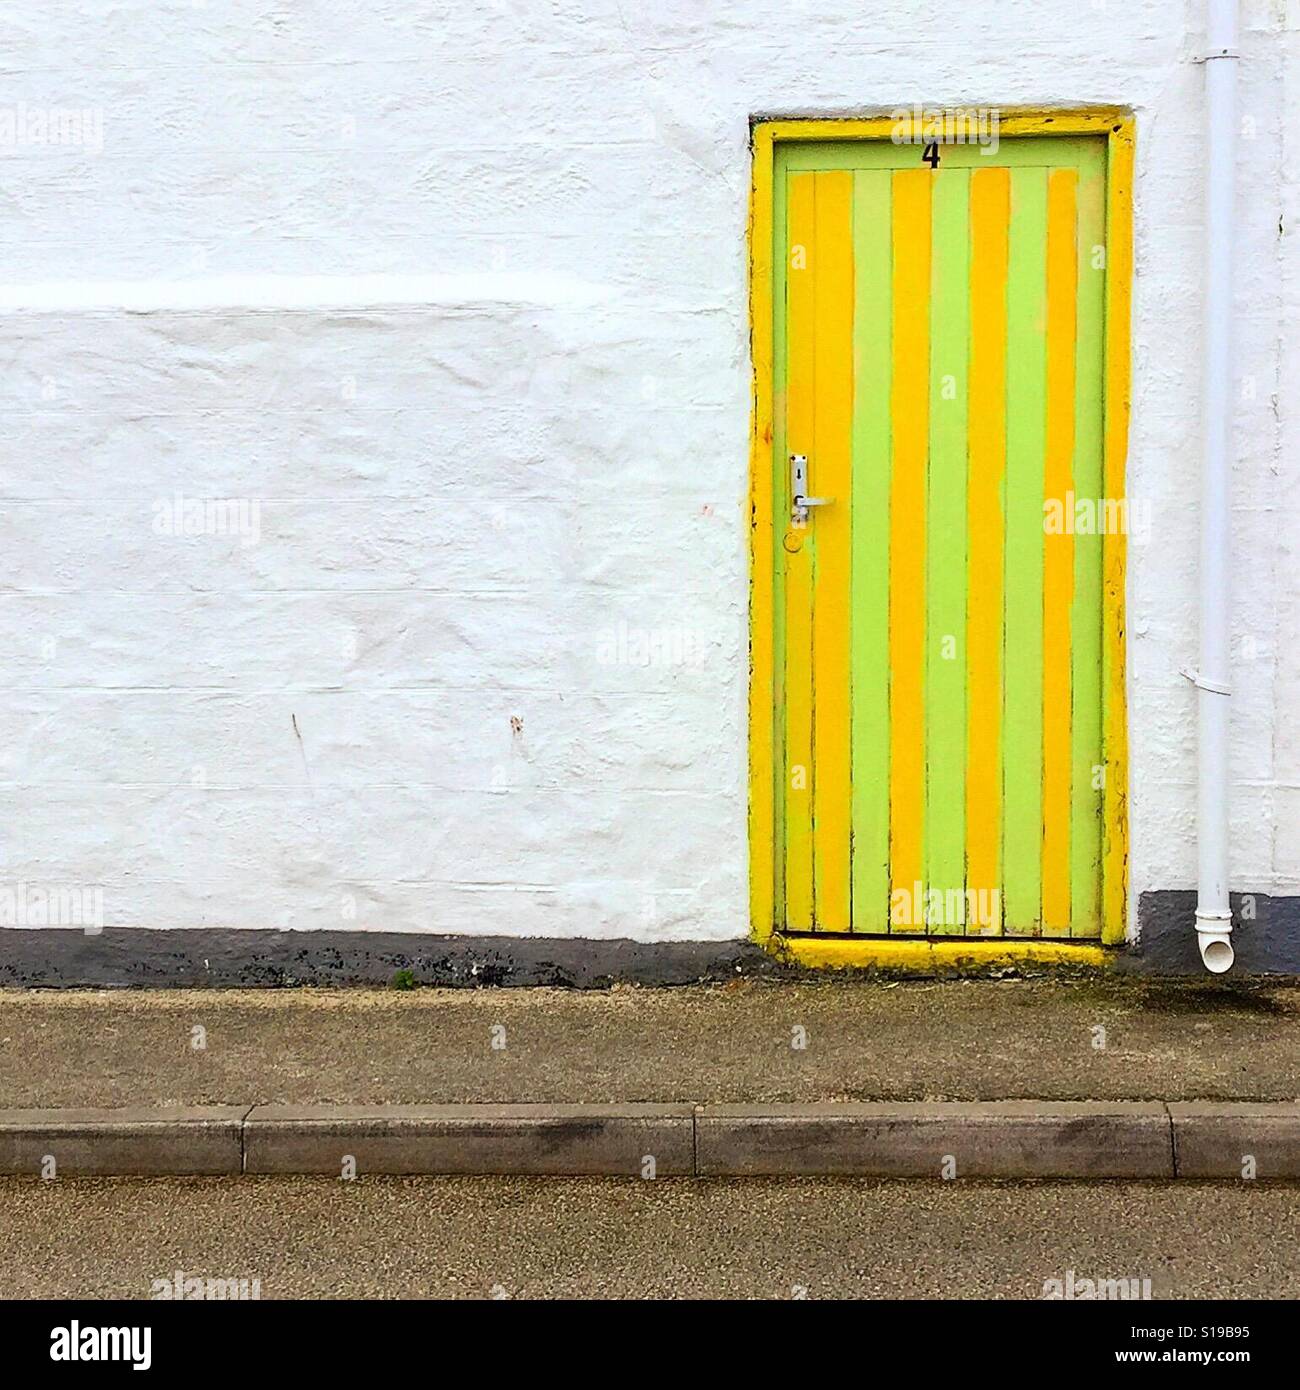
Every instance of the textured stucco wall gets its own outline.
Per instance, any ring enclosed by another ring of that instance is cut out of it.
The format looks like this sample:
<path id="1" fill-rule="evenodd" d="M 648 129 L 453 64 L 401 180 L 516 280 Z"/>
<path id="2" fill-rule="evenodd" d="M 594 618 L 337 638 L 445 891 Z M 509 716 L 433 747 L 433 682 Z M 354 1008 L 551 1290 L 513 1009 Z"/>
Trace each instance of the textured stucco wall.
<path id="1" fill-rule="evenodd" d="M 747 132 L 751 114 L 847 113 L 906 105 L 1126 103 L 1139 117 L 1132 492 L 1152 506 L 1153 538 L 1130 553 L 1133 894 L 1193 884 L 1194 696 L 1177 668 L 1194 661 L 1201 253 L 1201 4 L 1174 0 L 1007 0 L 926 13 L 911 0 L 669 0 L 654 5 L 568 0 L 128 0 L 53 7 L 15 0 L 0 17 L 0 109 L 89 108 L 103 119 L 99 143 L 0 146 L 0 451 L 2 701 L 0 881 L 101 887 L 108 926 L 362 929 L 680 940 L 746 933 Z M 1293 253 L 1300 123 L 1300 15 L 1277 0 L 1245 0 L 1239 262 L 1240 402 L 1235 536 L 1241 668 L 1234 700 L 1234 888 L 1300 892 L 1300 561 L 1289 521 L 1300 503 L 1300 413 L 1284 387 L 1300 353 L 1300 278 Z M 256 503 L 256 537 L 158 533 L 175 494 Z"/>

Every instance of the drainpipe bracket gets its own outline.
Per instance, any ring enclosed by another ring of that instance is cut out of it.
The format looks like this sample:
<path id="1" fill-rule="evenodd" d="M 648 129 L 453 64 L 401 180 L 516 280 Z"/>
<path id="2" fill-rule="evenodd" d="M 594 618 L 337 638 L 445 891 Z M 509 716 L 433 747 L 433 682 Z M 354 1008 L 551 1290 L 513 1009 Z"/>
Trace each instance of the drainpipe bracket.
<path id="1" fill-rule="evenodd" d="M 1220 59 L 1240 59 L 1240 50 L 1225 48 L 1201 55 L 1191 60 L 1196 64 L 1203 64 Z"/>
<path id="2" fill-rule="evenodd" d="M 1225 683 L 1208 679 L 1192 668 L 1182 667 L 1178 672 L 1199 689 L 1227 696 L 1231 696 L 1231 687 Z"/>
<path id="3" fill-rule="evenodd" d="M 1196 908 L 1195 916 L 1198 923 L 1215 924 L 1227 924 L 1214 926 L 1207 925 L 1206 930 L 1231 932 L 1232 915 L 1231 911 L 1213 911 Z"/>

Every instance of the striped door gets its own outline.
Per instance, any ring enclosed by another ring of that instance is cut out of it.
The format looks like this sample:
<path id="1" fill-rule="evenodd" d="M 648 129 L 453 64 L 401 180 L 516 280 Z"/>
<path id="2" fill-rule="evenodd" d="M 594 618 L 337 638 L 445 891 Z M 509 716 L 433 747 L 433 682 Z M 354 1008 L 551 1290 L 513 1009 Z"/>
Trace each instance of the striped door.
<path id="1" fill-rule="evenodd" d="M 786 931 L 1095 937 L 1101 933 L 1103 775 L 1102 536 L 1076 524 L 1077 503 L 1103 497 L 1106 141 L 1083 137 L 1005 140 L 993 155 L 968 146 L 941 147 L 937 169 L 921 161 L 921 146 L 868 142 L 778 147 L 774 196 L 777 740 L 782 751 L 777 862 Z M 807 457 L 807 495 L 834 500 L 794 516 L 790 456 Z"/>

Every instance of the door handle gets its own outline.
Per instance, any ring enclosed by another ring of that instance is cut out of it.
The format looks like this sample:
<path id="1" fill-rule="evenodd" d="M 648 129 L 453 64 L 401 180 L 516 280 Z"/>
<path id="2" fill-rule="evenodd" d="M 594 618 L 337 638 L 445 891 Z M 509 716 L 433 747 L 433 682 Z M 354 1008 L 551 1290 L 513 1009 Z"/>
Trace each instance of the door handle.
<path id="1" fill-rule="evenodd" d="M 790 454 L 791 475 L 792 525 L 797 526 L 807 525 L 810 508 L 830 505 L 836 500 L 831 497 L 816 497 L 807 495 L 807 456 L 800 454 Z"/>

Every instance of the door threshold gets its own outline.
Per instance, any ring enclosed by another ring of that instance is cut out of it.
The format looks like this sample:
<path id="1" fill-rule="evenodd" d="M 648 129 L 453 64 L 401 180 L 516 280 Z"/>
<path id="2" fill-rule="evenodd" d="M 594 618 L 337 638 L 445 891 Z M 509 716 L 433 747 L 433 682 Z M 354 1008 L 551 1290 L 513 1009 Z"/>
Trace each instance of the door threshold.
<path id="1" fill-rule="evenodd" d="M 767 940 L 766 947 L 785 962 L 810 968 L 869 969 L 915 973 L 982 973 L 991 969 L 1012 968 L 1027 965 L 1051 965 L 1100 969 L 1109 967 L 1116 960 L 1117 948 L 1104 946 L 1095 939 L 921 937 L 876 936 L 821 933 L 795 934 L 775 933 Z"/>

